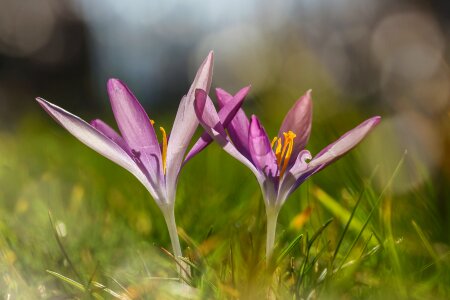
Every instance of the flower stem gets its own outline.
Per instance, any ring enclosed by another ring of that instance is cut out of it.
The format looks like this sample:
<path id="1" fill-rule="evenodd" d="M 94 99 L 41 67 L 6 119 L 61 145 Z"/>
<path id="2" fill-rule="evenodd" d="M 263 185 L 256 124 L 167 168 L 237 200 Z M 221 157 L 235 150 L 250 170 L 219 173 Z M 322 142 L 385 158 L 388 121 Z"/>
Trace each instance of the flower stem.
<path id="1" fill-rule="evenodd" d="M 279 213 L 279 209 L 270 207 L 267 207 L 266 211 L 267 219 L 267 226 L 266 247 L 266 263 L 268 264 L 270 260 L 273 253 L 275 241 L 276 229 L 278 214 Z"/>
<path id="2" fill-rule="evenodd" d="M 174 212 L 174 208 L 172 207 L 162 208 L 162 210 L 167 226 L 172 246 L 173 254 L 178 263 L 177 264 L 177 269 L 179 274 L 181 278 L 187 279 L 189 271 L 189 266 L 179 258 L 183 256 L 182 253 L 180 243 L 178 235 Z"/>

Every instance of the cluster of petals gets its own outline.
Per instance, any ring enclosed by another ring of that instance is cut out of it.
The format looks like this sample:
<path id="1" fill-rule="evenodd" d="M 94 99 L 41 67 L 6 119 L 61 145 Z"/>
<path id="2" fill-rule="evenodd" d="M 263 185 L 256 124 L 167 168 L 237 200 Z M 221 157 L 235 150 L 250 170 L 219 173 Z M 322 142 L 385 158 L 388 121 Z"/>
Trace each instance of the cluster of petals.
<path id="1" fill-rule="evenodd" d="M 360 143 L 367 134 L 379 123 L 381 118 L 377 116 L 368 119 L 343 135 L 337 140 L 323 149 L 313 158 L 310 152 L 305 149 L 311 133 L 312 109 L 311 91 L 307 91 L 305 95 L 299 98 L 285 116 L 277 136 L 271 140 L 258 118 L 254 115 L 249 119 L 241 107 L 229 124 L 223 124 L 220 117 L 206 91 L 198 88 L 195 98 L 195 111 L 201 124 L 209 134 L 225 151 L 248 167 L 255 175 L 262 189 L 266 206 L 279 210 L 289 195 L 307 179 L 341 157 Z M 235 101 L 235 97 L 240 97 L 240 92 L 234 96 L 221 89 L 216 90 L 219 107 L 222 108 Z"/>
<path id="2" fill-rule="evenodd" d="M 154 127 L 155 122 L 151 120 L 137 99 L 125 84 L 117 79 L 110 79 L 107 84 L 107 88 L 113 113 L 119 129 L 120 134 L 100 119 L 93 120 L 89 123 L 57 106 L 41 98 L 37 98 L 38 103 L 62 126 L 78 139 L 92 149 L 129 171 L 144 185 L 161 208 L 173 206 L 175 199 L 176 187 L 179 173 L 183 165 L 185 154 L 192 137 L 198 126 L 198 120 L 195 114 L 193 105 L 197 88 L 208 91 L 211 86 L 213 62 L 213 54 L 211 51 L 201 65 L 187 94 L 182 98 L 171 130 L 169 135 L 161 126 L 162 140 L 160 144 Z M 207 145 L 201 140 L 189 154 L 189 159 L 199 152 Z M 220 113 L 225 116 L 236 112 L 228 105 Z"/>
<path id="3" fill-rule="evenodd" d="M 218 112 L 208 94 L 212 80 L 213 54 L 211 51 L 201 65 L 188 92 L 181 100 L 170 135 L 160 126 L 163 141 L 159 142 L 154 126 L 155 122 L 151 120 L 137 99 L 124 83 L 116 79 L 109 79 L 107 87 L 111 105 L 120 133 L 116 131 L 100 119 L 95 119 L 89 123 L 53 104 L 41 98 L 36 98 L 40 105 L 60 124 L 83 143 L 129 171 L 144 185 L 161 208 L 168 207 L 173 208 L 179 172 L 185 163 L 201 151 L 214 140 L 228 153 L 248 167 L 255 175 L 262 189 L 266 206 L 279 209 L 291 193 L 307 179 L 341 157 L 360 143 L 369 132 L 381 121 L 379 116 L 369 118 L 312 157 L 311 153 L 305 149 L 311 133 L 312 109 L 311 90 L 299 98 L 285 116 L 277 136 L 270 139 L 259 119 L 254 115 L 248 118 L 241 106 L 250 89 L 246 86 L 233 96 L 222 89 L 215 89 L 220 110 Z M 205 131 L 186 156 L 187 148 L 200 121 Z"/>

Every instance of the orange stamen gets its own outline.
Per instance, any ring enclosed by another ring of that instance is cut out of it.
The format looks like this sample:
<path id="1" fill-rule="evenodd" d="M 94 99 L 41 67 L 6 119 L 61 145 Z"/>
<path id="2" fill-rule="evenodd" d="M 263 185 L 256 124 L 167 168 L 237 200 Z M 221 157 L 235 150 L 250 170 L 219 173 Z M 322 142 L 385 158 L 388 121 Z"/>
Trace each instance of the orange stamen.
<path id="1" fill-rule="evenodd" d="M 279 177 L 281 178 L 284 174 L 286 170 L 291 156 L 293 151 L 293 146 L 296 135 L 293 131 L 283 132 L 284 138 L 284 142 L 281 138 L 275 137 L 271 142 L 272 149 L 276 141 L 277 143 L 275 153 L 278 165 L 280 172 Z"/>
<path id="2" fill-rule="evenodd" d="M 275 143 L 278 139 L 278 137 L 274 137 L 271 143 L 271 147 L 272 149 Z"/>
<path id="3" fill-rule="evenodd" d="M 278 138 L 277 141 L 277 145 L 275 150 L 275 154 L 278 162 L 281 161 L 282 158 L 281 155 L 282 142 L 280 138 Z"/>

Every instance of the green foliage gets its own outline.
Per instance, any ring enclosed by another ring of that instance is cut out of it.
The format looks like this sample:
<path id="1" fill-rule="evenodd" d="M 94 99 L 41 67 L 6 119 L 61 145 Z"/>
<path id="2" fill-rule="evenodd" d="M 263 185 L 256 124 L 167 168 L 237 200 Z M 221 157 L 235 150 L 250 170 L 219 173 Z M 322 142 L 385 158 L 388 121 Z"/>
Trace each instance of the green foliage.
<path id="1" fill-rule="evenodd" d="M 51 299 L 65 296 L 76 299 L 168 299 L 173 298 L 208 299 L 263 299 L 275 297 L 282 299 L 348 298 L 397 299 L 445 299 L 450 293 L 450 251 L 448 237 L 439 234 L 440 223 L 434 217 L 436 198 L 431 181 L 406 193 L 396 194 L 391 188 L 396 179 L 396 171 L 388 178 L 387 185 L 379 187 L 372 183 L 373 173 L 366 174 L 356 158 L 362 154 L 357 150 L 306 183 L 289 199 L 280 213 L 276 247 L 272 263 L 267 268 L 264 256 L 265 232 L 265 213 L 258 185 L 250 172 L 214 145 L 190 162 L 182 172 L 177 195 L 176 216 L 187 262 L 192 271 L 187 285 L 178 281 L 174 259 L 170 255 L 170 242 L 162 215 L 144 188 L 128 173 L 84 146 L 53 123 L 29 118 L 14 132 L 0 132 L 0 297 L 15 299 Z M 318 138 L 311 141 L 334 140 L 336 135 L 317 130 Z M 312 144 L 314 150 L 323 145 Z M 403 168 L 400 160 L 397 168 Z"/>

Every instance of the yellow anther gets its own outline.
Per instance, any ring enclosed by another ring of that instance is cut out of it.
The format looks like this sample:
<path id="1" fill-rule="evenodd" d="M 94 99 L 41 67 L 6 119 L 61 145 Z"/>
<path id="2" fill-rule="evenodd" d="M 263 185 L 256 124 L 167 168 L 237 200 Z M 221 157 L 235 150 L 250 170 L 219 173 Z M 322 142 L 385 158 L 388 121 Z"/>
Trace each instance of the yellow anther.
<path id="1" fill-rule="evenodd" d="M 276 141 L 277 145 L 275 151 L 276 158 L 278 163 L 278 166 L 280 170 L 280 174 L 279 175 L 281 179 L 285 172 L 292 154 L 294 141 L 296 135 L 293 131 L 283 132 L 284 140 L 283 142 L 281 138 L 275 137 L 272 141 L 272 149 Z"/>
<path id="2" fill-rule="evenodd" d="M 278 139 L 278 137 L 274 137 L 271 143 L 271 147 L 272 149 L 275 143 Z"/>
<path id="3" fill-rule="evenodd" d="M 285 131 L 283 134 L 286 140 L 287 139 L 293 140 L 296 136 L 296 135 L 293 131 L 289 131 L 286 133 Z"/>
<path id="4" fill-rule="evenodd" d="M 167 147 L 167 136 L 165 131 L 163 127 L 161 127 L 159 128 L 162 134 L 162 157 L 163 171 L 165 175 L 166 169 L 166 165 Z"/>
<path id="5" fill-rule="evenodd" d="M 152 126 L 154 125 L 155 121 L 151 119 L 150 118 L 150 122 Z"/>
<path id="6" fill-rule="evenodd" d="M 282 146 L 282 142 L 280 138 L 278 138 L 277 141 L 277 145 L 275 150 L 275 154 L 278 162 L 281 161 L 282 158 L 281 153 Z"/>
<path id="7" fill-rule="evenodd" d="M 286 132 L 283 133 L 284 137 L 284 142 L 283 149 L 281 155 L 282 158 L 285 158 L 285 155 L 287 155 L 286 151 L 293 142 L 293 141 L 296 136 L 296 134 L 291 131 Z M 279 162 L 280 164 L 282 163 L 280 162 Z"/>

